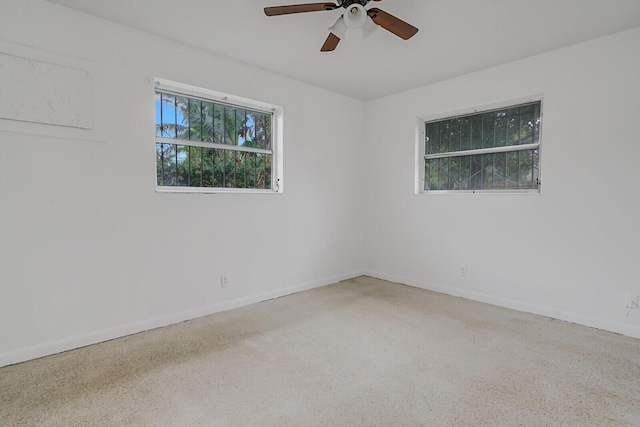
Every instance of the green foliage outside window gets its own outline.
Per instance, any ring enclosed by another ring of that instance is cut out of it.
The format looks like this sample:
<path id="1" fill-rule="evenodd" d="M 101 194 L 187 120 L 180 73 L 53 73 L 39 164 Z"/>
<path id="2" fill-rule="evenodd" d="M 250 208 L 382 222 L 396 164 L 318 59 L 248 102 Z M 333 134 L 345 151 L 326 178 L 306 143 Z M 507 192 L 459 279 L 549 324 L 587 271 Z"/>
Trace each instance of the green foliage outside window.
<path id="1" fill-rule="evenodd" d="M 438 190 L 510 190 L 537 189 L 539 185 L 539 145 L 541 114 L 541 102 L 527 104 L 486 112 L 450 118 L 425 123 L 425 181 L 425 191 Z"/>
<path id="2" fill-rule="evenodd" d="M 268 113 L 168 93 L 156 92 L 156 137 L 161 140 L 156 141 L 157 186 L 178 186 L 212 188 L 267 189 L 272 188 L 272 115 Z M 175 144 L 166 140 L 176 140 Z"/>

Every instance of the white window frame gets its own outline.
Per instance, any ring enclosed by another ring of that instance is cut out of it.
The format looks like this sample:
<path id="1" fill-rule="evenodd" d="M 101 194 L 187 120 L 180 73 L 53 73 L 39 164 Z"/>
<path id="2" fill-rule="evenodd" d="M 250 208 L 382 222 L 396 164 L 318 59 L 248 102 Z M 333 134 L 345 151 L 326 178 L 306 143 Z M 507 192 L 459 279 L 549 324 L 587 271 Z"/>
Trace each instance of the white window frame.
<path id="1" fill-rule="evenodd" d="M 154 100 L 157 91 L 209 101 L 218 104 L 223 104 L 272 114 L 271 133 L 271 150 L 266 150 L 248 147 L 241 147 L 229 145 L 169 138 L 156 137 L 155 126 L 153 126 L 154 142 L 154 178 L 157 192 L 178 193 L 247 193 L 270 194 L 282 194 L 284 190 L 283 167 L 283 128 L 284 116 L 283 107 L 250 99 L 198 87 L 161 78 L 154 78 Z M 155 147 L 157 142 L 172 144 L 184 145 L 235 151 L 266 153 L 270 151 L 272 156 L 271 177 L 271 188 L 265 189 L 173 186 L 159 186 L 156 179 L 157 167 L 155 160 Z"/>
<path id="2" fill-rule="evenodd" d="M 415 170 L 415 194 L 422 195 L 489 194 L 541 194 L 542 165 L 542 122 L 544 103 L 542 94 L 477 106 L 459 109 L 443 113 L 421 116 L 416 119 L 416 138 L 415 151 L 416 155 Z M 429 158 L 448 157 L 526 150 L 537 149 L 539 153 L 538 185 L 536 189 L 498 189 L 442 190 L 425 190 L 425 146 L 426 124 L 431 122 L 484 113 L 540 101 L 540 115 L 541 119 L 538 142 L 533 144 L 510 146 L 488 148 L 446 153 L 441 155 L 429 155 Z"/>

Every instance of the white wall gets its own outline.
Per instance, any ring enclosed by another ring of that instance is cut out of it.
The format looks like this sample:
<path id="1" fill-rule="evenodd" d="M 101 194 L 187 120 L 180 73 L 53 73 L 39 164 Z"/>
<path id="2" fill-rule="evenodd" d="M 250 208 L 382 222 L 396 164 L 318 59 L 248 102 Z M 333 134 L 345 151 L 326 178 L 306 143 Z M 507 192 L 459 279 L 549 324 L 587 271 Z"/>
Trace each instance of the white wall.
<path id="1" fill-rule="evenodd" d="M 363 179 L 360 149 L 363 141 L 363 103 L 205 52 L 103 21 L 39 0 L 1 0 L 0 5 L 0 52 L 89 71 L 92 105 L 90 130 L 6 120 L 0 121 L 0 366 L 328 283 L 358 275 L 362 266 L 360 201 Z M 198 194 L 155 193 L 154 90 L 148 78 L 159 77 L 282 106 L 285 114 L 284 195 Z M 220 275 L 229 277 L 229 287 L 220 288 Z"/>
<path id="2" fill-rule="evenodd" d="M 366 103 L 368 186 L 366 209 L 369 214 L 365 235 L 366 269 L 370 275 L 524 310 L 640 337 L 640 309 L 627 315 L 624 306 L 625 291 L 640 294 L 638 270 L 640 231 L 640 189 L 638 118 L 640 107 L 640 28 Z M 542 195 L 498 195 L 492 194 L 414 195 L 415 124 L 417 117 L 436 115 L 540 94 L 544 95 L 541 164 Z M 460 268 L 467 267 L 467 277 L 460 277 Z"/>
<path id="3" fill-rule="evenodd" d="M 637 219 L 640 146 L 635 128 L 639 102 L 640 29 L 627 32 L 374 101 L 365 104 L 208 53 L 102 21 L 40 0 L 0 0 L 0 52 L 88 71 L 92 105 L 90 130 L 0 119 L 0 366 L 355 276 L 362 273 L 577 322 L 640 337 L 640 312 L 625 313 L 624 292 L 640 293 L 635 264 L 639 258 L 640 225 Z M 284 195 L 172 194 L 155 193 L 152 77 L 160 77 L 283 106 L 285 114 L 285 191 Z M 542 195 L 414 195 L 415 119 L 538 94 L 544 95 L 542 170 Z M 227 274 L 231 286 L 221 289 L 218 278 Z M 467 267 L 467 277 L 459 277 L 460 267 Z"/>

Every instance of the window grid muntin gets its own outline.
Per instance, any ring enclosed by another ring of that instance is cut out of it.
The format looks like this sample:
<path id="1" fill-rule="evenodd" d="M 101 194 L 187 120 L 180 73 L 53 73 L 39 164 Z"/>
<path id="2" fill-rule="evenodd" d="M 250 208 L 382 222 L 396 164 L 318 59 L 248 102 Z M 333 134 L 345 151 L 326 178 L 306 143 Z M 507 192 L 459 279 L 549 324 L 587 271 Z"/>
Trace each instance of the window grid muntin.
<path id="1" fill-rule="evenodd" d="M 424 130 L 423 191 L 470 191 L 539 190 L 539 142 L 541 119 L 541 100 L 512 106 L 424 122 Z M 470 187 L 464 184 L 462 164 L 469 160 L 469 176 L 466 183 L 479 179 L 479 185 Z M 525 166 L 525 171 L 532 179 L 523 181 L 522 162 L 523 153 L 528 153 L 525 158 L 531 156 L 530 168 Z M 509 158 L 513 159 L 516 154 L 517 180 L 510 179 Z M 510 143 L 509 130 L 514 130 L 512 121 L 515 115 L 518 120 L 516 143 Z M 523 137 L 522 132 L 524 115 L 531 118 L 529 122 L 531 135 Z M 467 122 L 469 132 L 468 141 L 462 141 L 463 131 L 459 127 L 462 122 Z M 480 158 L 479 166 L 474 174 L 471 166 L 474 158 Z M 450 162 L 459 163 L 457 171 L 453 171 L 454 179 L 451 178 L 452 171 L 449 166 Z M 505 138 L 496 134 L 496 126 L 501 127 Z M 439 184 L 445 175 L 445 186 Z M 430 145 L 431 139 L 437 143 Z M 435 146 L 438 150 L 429 150 Z M 476 132 L 472 132 L 475 124 Z M 442 150 L 443 145 L 448 151 Z"/>

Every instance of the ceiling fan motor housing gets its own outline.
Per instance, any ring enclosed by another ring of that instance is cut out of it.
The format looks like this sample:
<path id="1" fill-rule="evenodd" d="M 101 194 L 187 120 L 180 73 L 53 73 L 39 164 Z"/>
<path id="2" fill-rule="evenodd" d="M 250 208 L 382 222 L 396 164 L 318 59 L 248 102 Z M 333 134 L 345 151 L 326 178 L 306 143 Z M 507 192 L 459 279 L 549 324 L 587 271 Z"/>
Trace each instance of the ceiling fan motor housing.
<path id="1" fill-rule="evenodd" d="M 367 5 L 371 0 L 338 0 L 339 6 L 343 7 L 345 9 L 354 4 L 359 4 L 363 6 L 363 7 Z"/>

